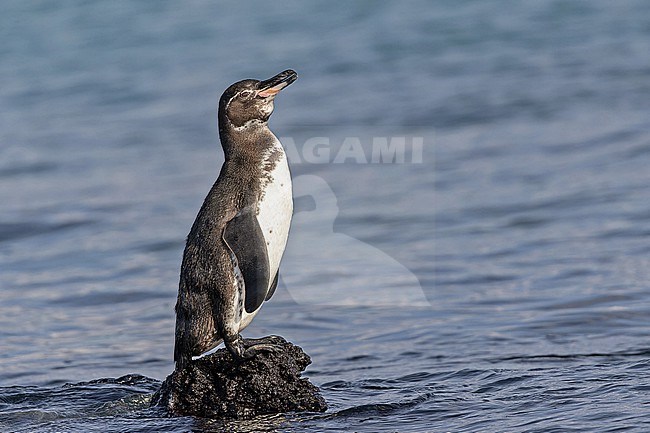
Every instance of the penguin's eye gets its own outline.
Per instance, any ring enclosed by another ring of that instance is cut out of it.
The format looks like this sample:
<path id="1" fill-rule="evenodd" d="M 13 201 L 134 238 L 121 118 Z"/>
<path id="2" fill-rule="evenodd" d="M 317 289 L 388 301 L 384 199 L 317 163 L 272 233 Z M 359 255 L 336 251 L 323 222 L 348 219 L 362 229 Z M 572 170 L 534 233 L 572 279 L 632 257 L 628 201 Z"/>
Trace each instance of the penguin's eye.
<path id="1" fill-rule="evenodd" d="M 240 91 L 239 97 L 246 100 L 251 98 L 253 96 L 254 92 L 251 90 L 245 90 L 241 92 Z"/>

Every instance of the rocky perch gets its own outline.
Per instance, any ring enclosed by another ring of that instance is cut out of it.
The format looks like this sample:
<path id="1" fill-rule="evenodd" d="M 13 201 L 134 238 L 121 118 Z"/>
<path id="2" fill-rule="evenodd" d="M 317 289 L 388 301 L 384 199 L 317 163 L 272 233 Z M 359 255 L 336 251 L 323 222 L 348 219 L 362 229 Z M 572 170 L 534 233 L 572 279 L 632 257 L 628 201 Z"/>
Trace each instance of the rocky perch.
<path id="1" fill-rule="evenodd" d="M 318 388 L 300 375 L 311 362 L 310 357 L 299 347 L 278 336 L 272 336 L 259 340 L 244 340 L 244 345 L 251 345 L 258 342 L 271 343 L 277 347 L 277 351 L 262 351 L 251 359 L 237 362 L 226 349 L 220 349 L 213 354 L 194 361 L 181 371 L 175 371 L 166 378 L 158 392 L 153 396 L 152 405 L 163 407 L 172 415 L 182 416 L 189 415 L 217 419 L 248 419 L 258 415 L 291 412 L 324 412 L 328 407 Z"/>

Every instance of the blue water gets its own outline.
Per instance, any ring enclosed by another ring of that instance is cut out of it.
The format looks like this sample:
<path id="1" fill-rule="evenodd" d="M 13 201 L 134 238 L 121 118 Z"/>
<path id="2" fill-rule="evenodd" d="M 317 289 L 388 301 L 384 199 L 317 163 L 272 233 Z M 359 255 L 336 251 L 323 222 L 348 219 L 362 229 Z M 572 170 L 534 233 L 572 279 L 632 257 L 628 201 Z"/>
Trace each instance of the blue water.
<path id="1" fill-rule="evenodd" d="M 648 431 L 650 427 L 650 6 L 647 1 L 572 1 L 250 2 L 222 4 L 208 0 L 127 2 L 4 0 L 0 17 L 0 367 L 0 430 L 4 432 L 241 431 L 493 432 Z M 293 414 L 236 422 L 169 417 L 148 407 L 150 396 L 172 369 L 174 306 L 184 239 L 222 161 L 216 130 L 216 105 L 223 88 L 244 77 L 266 78 L 290 67 L 301 77 L 278 97 L 270 127 L 288 144 L 296 194 L 296 211 L 279 289 L 245 333 L 248 338 L 277 333 L 303 347 L 314 359 L 306 375 L 321 388 L 331 408 L 324 414 Z M 385 159 L 372 159 L 382 139 L 397 146 Z"/>

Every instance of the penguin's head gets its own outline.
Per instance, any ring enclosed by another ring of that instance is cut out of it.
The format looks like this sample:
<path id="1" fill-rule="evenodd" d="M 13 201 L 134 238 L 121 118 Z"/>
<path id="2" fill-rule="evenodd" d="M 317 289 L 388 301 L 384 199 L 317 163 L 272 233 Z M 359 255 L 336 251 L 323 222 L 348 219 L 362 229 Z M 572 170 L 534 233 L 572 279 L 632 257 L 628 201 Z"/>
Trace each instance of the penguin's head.
<path id="1" fill-rule="evenodd" d="M 235 128 L 241 128 L 254 123 L 266 123 L 273 111 L 273 102 L 276 95 L 284 88 L 297 79 L 297 73 L 290 69 L 282 72 L 273 77 L 263 81 L 248 79 L 237 82 L 228 87 L 221 97 L 219 105 L 219 115 L 220 121 L 227 121 Z"/>

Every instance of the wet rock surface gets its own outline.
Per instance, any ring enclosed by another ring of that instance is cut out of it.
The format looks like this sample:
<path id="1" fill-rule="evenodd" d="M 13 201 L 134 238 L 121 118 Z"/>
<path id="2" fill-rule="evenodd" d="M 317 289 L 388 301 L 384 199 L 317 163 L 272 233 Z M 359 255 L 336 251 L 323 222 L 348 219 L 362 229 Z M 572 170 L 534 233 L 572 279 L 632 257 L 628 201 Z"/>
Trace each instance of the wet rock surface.
<path id="1" fill-rule="evenodd" d="M 318 388 L 300 375 L 311 362 L 310 357 L 299 347 L 278 336 L 273 336 L 260 340 L 244 340 L 245 346 L 260 342 L 273 344 L 278 350 L 258 352 L 255 357 L 241 362 L 235 361 L 227 349 L 220 349 L 213 354 L 194 361 L 181 371 L 175 371 L 168 376 L 152 400 L 152 405 L 163 407 L 172 415 L 191 415 L 207 418 L 246 419 L 265 414 L 312 411 L 321 412 L 327 410 L 327 405 Z"/>

